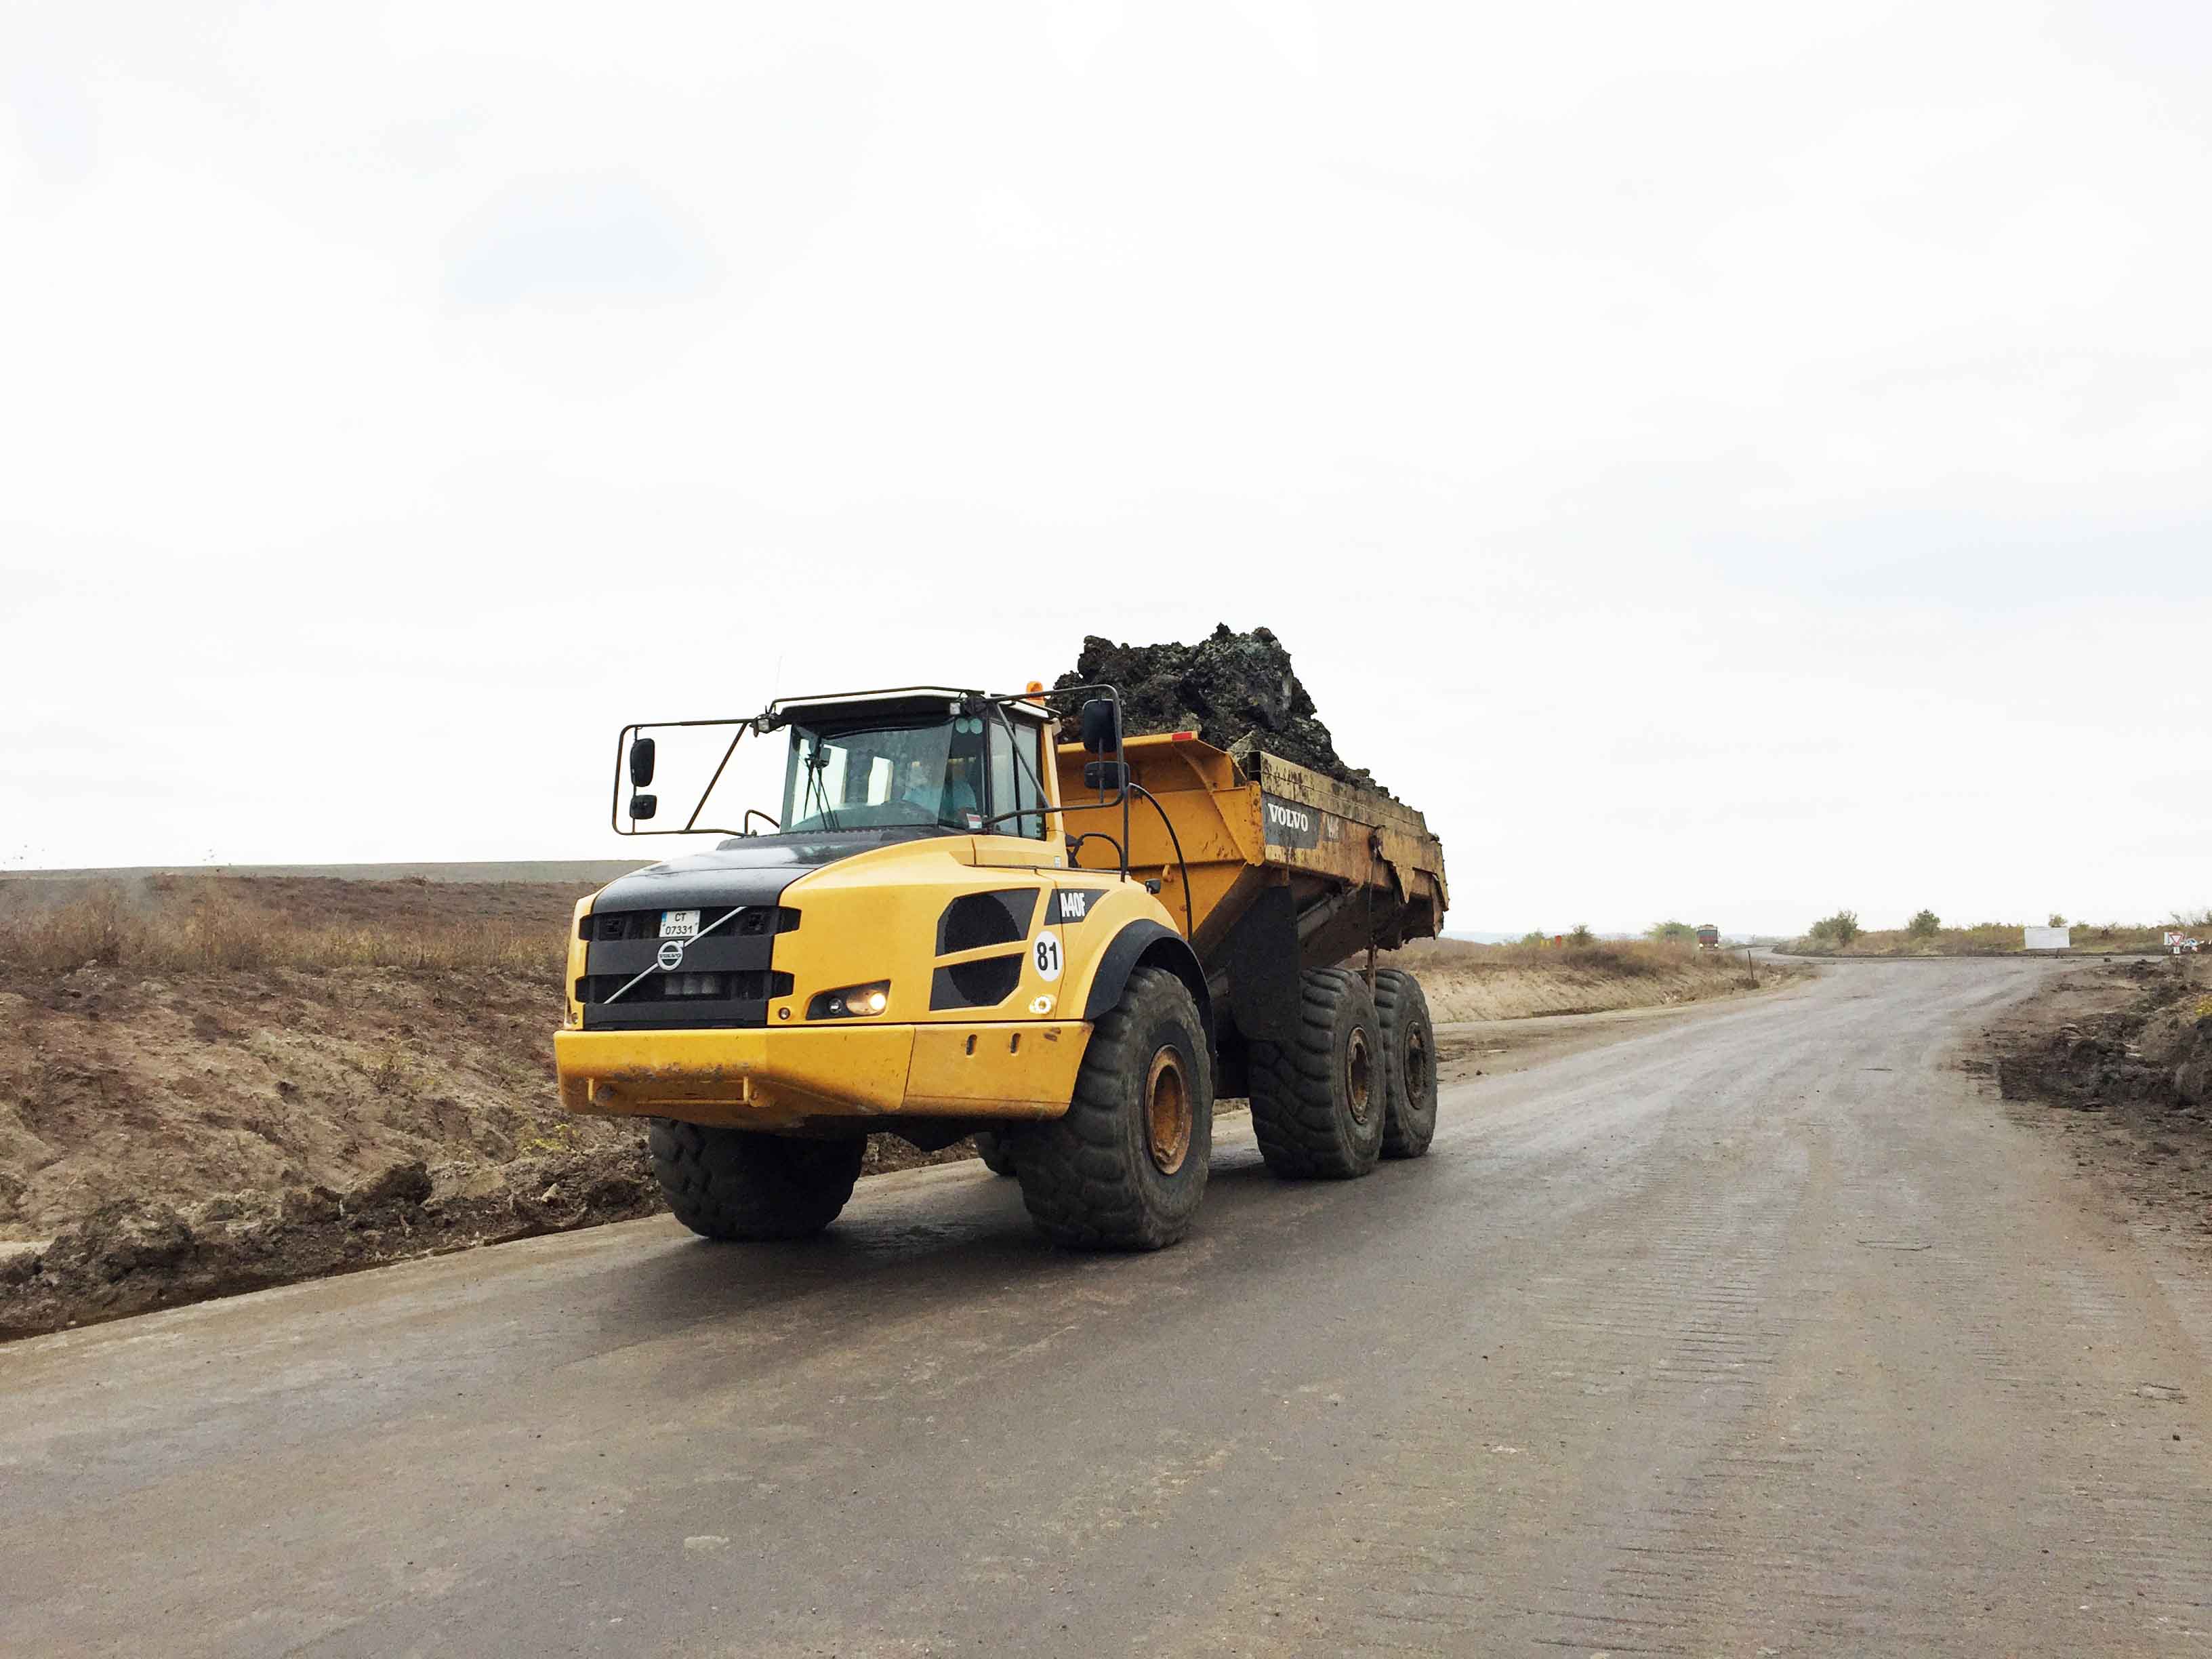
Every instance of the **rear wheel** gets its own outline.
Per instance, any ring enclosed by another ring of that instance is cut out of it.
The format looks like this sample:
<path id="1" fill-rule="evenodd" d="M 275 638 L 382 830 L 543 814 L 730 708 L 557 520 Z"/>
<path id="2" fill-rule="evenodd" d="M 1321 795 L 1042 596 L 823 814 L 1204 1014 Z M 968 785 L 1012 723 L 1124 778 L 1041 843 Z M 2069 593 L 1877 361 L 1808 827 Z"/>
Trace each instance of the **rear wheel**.
<path id="1" fill-rule="evenodd" d="M 1016 1172 L 1009 1143 L 1006 1136 L 996 1131 L 981 1131 L 970 1137 L 981 1160 L 992 1173 L 1001 1177 L 1013 1177 Z"/>
<path id="2" fill-rule="evenodd" d="M 831 1140 L 803 1139 L 655 1118 L 647 1138 L 655 1174 L 675 1217 L 700 1235 L 712 1239 L 757 1241 L 793 1239 L 818 1232 L 834 1220 L 851 1195 L 866 1146 L 860 1137 Z"/>
<path id="3" fill-rule="evenodd" d="M 1425 1155 L 1432 1139 L 1437 1124 L 1437 1093 L 1434 1035 L 1425 994 L 1413 974 L 1386 969 L 1376 973 L 1374 994 L 1378 1034 L 1388 1070 L 1388 1090 L 1382 1156 L 1392 1158 L 1409 1158 Z"/>
<path id="4" fill-rule="evenodd" d="M 1370 1173 L 1380 1155 L 1386 1121 L 1387 1072 L 1375 1006 L 1362 976 L 1346 969 L 1309 969 L 1302 976 L 1297 1034 L 1289 1043 L 1255 1042 L 1252 1045 L 1251 1107 L 1257 1139 L 1267 1167 L 1278 1176 L 1294 1178 L 1352 1178 Z"/>
<path id="5" fill-rule="evenodd" d="M 1212 1097 L 1208 1046 L 1196 1005 L 1182 980 L 1164 969 L 1140 966 L 1132 972 L 1121 1000 L 1095 1026 L 1066 1116 L 1024 1129 L 1014 1143 L 1015 1170 L 1031 1218 L 1045 1235 L 1065 1247 L 1103 1249 L 1155 1249 L 1177 1241 L 1190 1226 L 1206 1188 L 1210 1158 Z"/>

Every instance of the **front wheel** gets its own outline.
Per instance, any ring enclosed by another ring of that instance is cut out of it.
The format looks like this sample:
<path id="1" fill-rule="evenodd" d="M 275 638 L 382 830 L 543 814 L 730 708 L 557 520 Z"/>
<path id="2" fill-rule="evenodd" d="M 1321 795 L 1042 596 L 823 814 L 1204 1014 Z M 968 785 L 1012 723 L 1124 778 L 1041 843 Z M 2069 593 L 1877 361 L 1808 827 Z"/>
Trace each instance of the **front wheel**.
<path id="1" fill-rule="evenodd" d="M 1195 1216 L 1208 1176 L 1213 1098 L 1208 1046 L 1196 1004 L 1183 981 L 1167 970 L 1141 966 L 1132 972 L 1119 1004 L 1096 1024 L 1066 1115 L 1021 1131 L 1013 1158 L 1024 1201 L 1038 1229 L 1058 1244 L 1078 1249 L 1139 1250 L 1158 1249 L 1182 1237 Z"/>
<path id="2" fill-rule="evenodd" d="M 970 1137 L 980 1159 L 994 1176 L 1010 1178 L 1016 1173 L 1009 1141 L 1006 1136 L 997 1131 L 981 1131 Z"/>
<path id="3" fill-rule="evenodd" d="M 805 1139 L 654 1118 L 647 1142 L 656 1176 L 674 1215 L 688 1227 L 706 1237 L 726 1241 L 787 1240 L 813 1235 L 829 1225 L 848 1200 L 861 1166 L 866 1142 L 860 1137 L 830 1140 Z"/>

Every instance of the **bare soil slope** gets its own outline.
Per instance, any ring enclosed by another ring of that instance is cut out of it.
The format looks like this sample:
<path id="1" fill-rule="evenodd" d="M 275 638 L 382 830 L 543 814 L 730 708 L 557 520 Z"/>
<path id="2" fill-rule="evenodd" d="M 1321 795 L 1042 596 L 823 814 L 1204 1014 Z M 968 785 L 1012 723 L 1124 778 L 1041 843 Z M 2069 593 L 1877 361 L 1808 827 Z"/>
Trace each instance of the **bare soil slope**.
<path id="1" fill-rule="evenodd" d="M 411 884 L 155 878 L 119 908 L 99 888 L 60 906 L 0 915 L 0 1239 L 38 1238 L 116 1200 L 179 1200 L 297 1187 L 345 1188 L 399 1163 L 489 1164 L 637 1139 L 627 1126 L 570 1120 L 551 1109 L 549 1030 L 559 1020 L 558 964 L 570 909 L 586 889 L 554 884 L 494 884 L 420 888 Z"/>
<path id="2" fill-rule="evenodd" d="M 1384 957 L 1384 964 L 1410 970 L 1419 975 L 1435 1021 L 1444 1023 L 1663 1007 L 1748 994 L 1814 972 L 1799 963 L 1747 963 L 1743 954 L 1700 952 L 1692 946 L 1649 942 L 1598 941 L 1581 947 L 1486 945 L 1450 939 L 1417 941 Z"/>
<path id="3" fill-rule="evenodd" d="M 1989 1029 L 1987 1064 L 2015 1117 L 2065 1138 L 2076 1165 L 2096 1176 L 2122 1208 L 2152 1213 L 2193 1235 L 2212 1235 L 2212 969 L 2201 961 L 2136 961 L 2059 975 Z"/>

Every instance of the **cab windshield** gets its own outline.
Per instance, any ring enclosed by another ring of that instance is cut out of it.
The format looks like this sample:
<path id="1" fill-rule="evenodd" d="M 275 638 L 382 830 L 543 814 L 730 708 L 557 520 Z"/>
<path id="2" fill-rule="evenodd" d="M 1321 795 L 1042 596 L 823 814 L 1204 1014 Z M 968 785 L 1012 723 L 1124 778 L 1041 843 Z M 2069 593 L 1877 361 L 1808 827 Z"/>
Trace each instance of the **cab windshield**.
<path id="1" fill-rule="evenodd" d="M 987 809 L 984 777 L 985 722 L 981 717 L 966 715 L 925 722 L 829 727 L 791 726 L 781 823 L 787 833 L 908 827 L 969 832 L 983 828 Z"/>

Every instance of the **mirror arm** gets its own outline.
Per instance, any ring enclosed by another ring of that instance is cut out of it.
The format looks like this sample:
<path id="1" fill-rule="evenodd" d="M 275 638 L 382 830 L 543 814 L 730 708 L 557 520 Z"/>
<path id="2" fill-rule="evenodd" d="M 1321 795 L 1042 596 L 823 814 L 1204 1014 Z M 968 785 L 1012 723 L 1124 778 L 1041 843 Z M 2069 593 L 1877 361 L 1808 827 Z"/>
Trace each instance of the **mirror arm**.
<path id="1" fill-rule="evenodd" d="M 706 787 L 696 804 L 684 828 L 685 834 L 693 831 L 698 817 L 719 781 L 737 746 L 751 726 L 750 722 L 739 724 Z"/>

